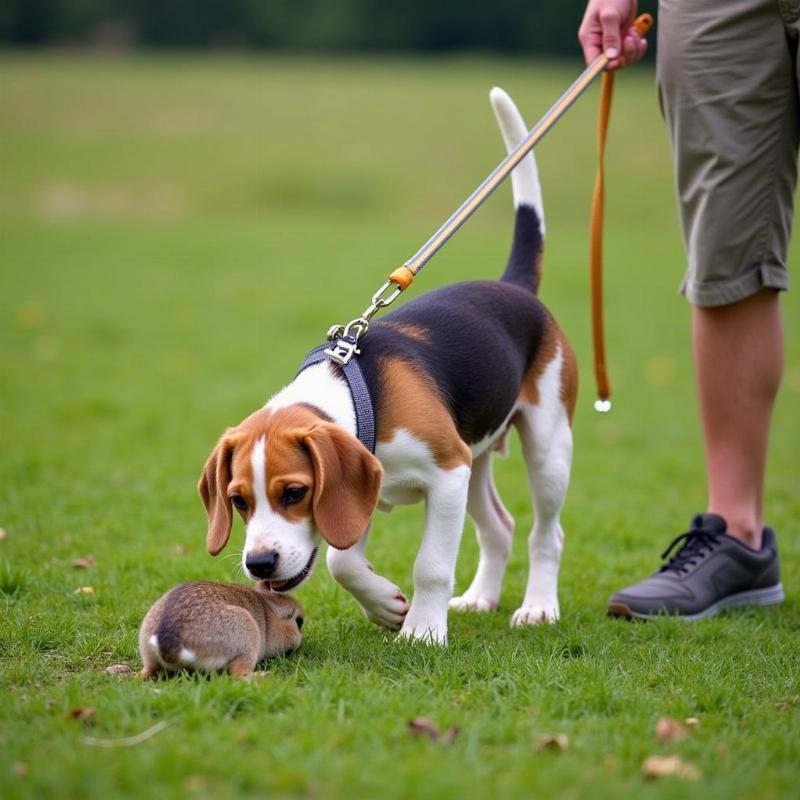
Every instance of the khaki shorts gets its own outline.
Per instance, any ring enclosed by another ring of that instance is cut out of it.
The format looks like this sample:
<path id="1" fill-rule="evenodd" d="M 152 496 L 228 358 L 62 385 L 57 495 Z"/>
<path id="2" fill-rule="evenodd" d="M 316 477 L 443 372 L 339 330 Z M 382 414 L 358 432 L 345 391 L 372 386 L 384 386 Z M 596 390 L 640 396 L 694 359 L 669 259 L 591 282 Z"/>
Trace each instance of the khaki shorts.
<path id="1" fill-rule="evenodd" d="M 791 228 L 800 130 L 798 39 L 800 32 L 800 0 L 659 0 L 657 74 L 659 98 L 671 138 L 688 267 L 681 290 L 692 304 L 703 306 L 725 305 L 745 298 L 765 287 L 788 289 L 786 261 Z"/>

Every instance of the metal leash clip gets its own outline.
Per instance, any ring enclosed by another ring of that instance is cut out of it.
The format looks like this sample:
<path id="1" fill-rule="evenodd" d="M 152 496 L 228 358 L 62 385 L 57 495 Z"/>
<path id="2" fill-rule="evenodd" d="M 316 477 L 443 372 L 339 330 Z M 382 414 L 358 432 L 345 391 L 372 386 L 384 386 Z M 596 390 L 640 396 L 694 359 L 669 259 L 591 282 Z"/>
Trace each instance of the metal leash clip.
<path id="1" fill-rule="evenodd" d="M 330 328 L 327 335 L 327 340 L 335 343 L 323 351 L 331 360 L 343 366 L 347 364 L 353 356 L 361 355 L 358 346 L 358 339 L 367 332 L 371 318 L 381 309 L 391 304 L 402 293 L 402 288 L 387 280 L 373 296 L 371 303 L 360 316 L 350 321 L 345 326 L 335 325 Z M 391 286 L 395 287 L 393 292 L 387 297 L 382 297 Z"/>

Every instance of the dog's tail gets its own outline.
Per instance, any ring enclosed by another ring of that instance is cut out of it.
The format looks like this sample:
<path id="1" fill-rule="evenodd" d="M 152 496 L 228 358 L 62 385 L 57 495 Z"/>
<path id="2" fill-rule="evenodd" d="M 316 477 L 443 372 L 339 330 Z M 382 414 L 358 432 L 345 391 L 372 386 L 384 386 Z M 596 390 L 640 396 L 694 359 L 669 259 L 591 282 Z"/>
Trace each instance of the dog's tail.
<path id="1" fill-rule="evenodd" d="M 542 197 L 537 165 L 532 151 L 515 168 L 511 175 L 516 216 L 513 242 L 507 265 L 500 280 L 530 289 L 537 293 L 541 276 L 541 260 L 545 228 Z M 507 151 L 511 152 L 525 137 L 528 131 L 524 121 L 514 102 L 504 90 L 494 87 L 490 94 L 490 99 Z"/>

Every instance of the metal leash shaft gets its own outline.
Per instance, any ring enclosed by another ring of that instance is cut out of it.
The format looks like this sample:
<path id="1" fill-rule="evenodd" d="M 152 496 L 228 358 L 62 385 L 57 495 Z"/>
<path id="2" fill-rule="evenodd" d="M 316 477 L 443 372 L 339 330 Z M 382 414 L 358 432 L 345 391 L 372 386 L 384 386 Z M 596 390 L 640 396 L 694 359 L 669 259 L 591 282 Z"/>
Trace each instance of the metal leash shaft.
<path id="1" fill-rule="evenodd" d="M 545 135 L 603 70 L 609 60 L 603 54 L 594 60 L 522 140 L 415 254 L 402 265 L 416 275 L 422 268 L 493 192 Z"/>

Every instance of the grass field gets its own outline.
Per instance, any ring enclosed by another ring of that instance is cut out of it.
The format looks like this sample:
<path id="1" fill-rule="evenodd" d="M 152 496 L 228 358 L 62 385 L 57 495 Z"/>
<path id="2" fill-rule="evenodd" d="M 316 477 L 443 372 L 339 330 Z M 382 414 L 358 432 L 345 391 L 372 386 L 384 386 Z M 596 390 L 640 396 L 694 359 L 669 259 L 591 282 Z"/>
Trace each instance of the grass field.
<path id="1" fill-rule="evenodd" d="M 0 529 L 0 681 L 0 794 L 4 798 L 228 797 L 415 798 L 531 797 L 770 798 L 797 796 L 800 754 L 800 293 L 784 297 L 788 344 L 785 380 L 775 416 L 766 507 L 780 538 L 787 602 L 778 609 L 749 611 L 700 623 L 625 624 L 603 616 L 608 594 L 657 567 L 659 553 L 704 504 L 704 481 L 689 357 L 688 306 L 676 295 L 683 259 L 675 212 L 668 150 L 648 68 L 621 77 L 611 135 L 607 248 L 608 347 L 616 405 L 608 417 L 594 415 L 586 279 L 586 229 L 592 174 L 596 92 L 581 100 L 538 149 L 549 228 L 542 295 L 572 340 L 582 366 L 574 468 L 563 520 L 567 537 L 561 584 L 562 621 L 551 627 L 510 631 L 507 620 L 522 598 L 531 515 L 518 446 L 497 467 L 499 489 L 517 520 L 517 535 L 499 613 L 451 616 L 447 650 L 403 643 L 369 623 L 322 567 L 298 592 L 308 617 L 302 650 L 268 665 L 269 677 L 257 682 L 187 677 L 147 684 L 106 674 L 105 666 L 123 662 L 138 670 L 137 628 L 151 602 L 175 582 L 196 578 L 235 580 L 243 533 L 238 525 L 228 554 L 212 560 L 204 549 L 206 519 L 194 485 L 215 438 L 279 388 L 331 324 L 355 316 L 387 271 L 409 257 L 503 154 L 486 98 L 493 83 L 507 87 L 533 122 L 576 75 L 577 66 L 471 58 L 447 60 L 273 60 L 169 57 L 108 60 L 63 56 L 0 56 Z M 428 267 L 413 292 L 462 279 L 498 276 L 510 241 L 510 189 L 504 187 Z M 411 566 L 422 528 L 420 507 L 379 516 L 369 551 L 377 569 L 411 591 Z M 641 763 L 651 753 L 677 753 L 701 772 L 699 780 L 645 781 Z M 409 736 L 405 724 L 417 714 L 462 731 L 451 746 Z M 700 718 L 700 728 L 684 741 L 658 744 L 654 724 L 663 716 Z M 163 721 L 168 726 L 139 745 L 104 749 L 83 740 L 134 736 Z M 470 580 L 478 554 L 468 529 L 456 573 L 459 589 Z M 539 752 L 538 735 L 567 734 L 567 750 Z M 69 719 L 71 709 L 94 708 L 91 721 Z M 89 553 L 95 564 L 80 571 L 71 562 Z"/>

